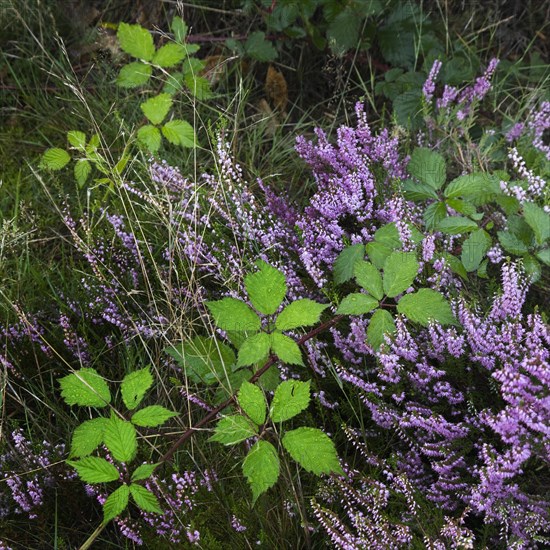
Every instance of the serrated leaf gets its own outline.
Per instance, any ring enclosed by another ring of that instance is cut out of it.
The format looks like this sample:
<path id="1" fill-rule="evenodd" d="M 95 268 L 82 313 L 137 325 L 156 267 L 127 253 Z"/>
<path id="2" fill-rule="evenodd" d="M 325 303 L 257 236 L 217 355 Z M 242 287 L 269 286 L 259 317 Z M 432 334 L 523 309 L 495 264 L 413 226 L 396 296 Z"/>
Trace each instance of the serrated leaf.
<path id="1" fill-rule="evenodd" d="M 177 361 L 183 368 L 186 374 L 192 381 L 197 383 L 204 382 L 208 384 L 212 384 L 224 378 L 226 375 L 236 363 L 236 357 L 234 351 L 227 345 L 213 337 L 196 336 L 191 340 L 166 348 L 165 351 Z"/>
<path id="2" fill-rule="evenodd" d="M 393 335 L 396 331 L 396 326 L 392 315 L 386 310 L 382 309 L 378 309 L 371 318 L 367 330 L 367 343 L 376 351 L 378 351 L 380 347 L 385 341 L 385 334 Z"/>
<path id="3" fill-rule="evenodd" d="M 155 495 L 145 488 L 137 484 L 132 483 L 129 488 L 133 499 L 137 506 L 141 509 L 147 512 L 152 513 L 162 514 L 163 512 Z"/>
<path id="4" fill-rule="evenodd" d="M 152 73 L 152 68 L 151 66 L 141 62 L 132 62 L 122 67 L 117 78 L 116 83 L 119 87 L 126 88 L 132 88 L 144 85 L 148 82 Z"/>
<path id="5" fill-rule="evenodd" d="M 550 236 L 550 215 L 537 205 L 526 201 L 523 205 L 523 212 L 525 220 L 533 231 L 538 245 L 543 245 Z"/>
<path id="6" fill-rule="evenodd" d="M 342 250 L 335 261 L 333 268 L 333 273 L 335 284 L 341 284 L 351 279 L 354 273 L 354 266 L 356 262 L 363 259 L 365 254 L 365 246 L 362 244 L 357 244 L 346 247 Z"/>
<path id="7" fill-rule="evenodd" d="M 105 428 L 108 422 L 108 418 L 96 418 L 84 422 L 77 427 L 73 434 L 71 442 L 71 448 L 70 457 L 83 457 L 92 453 L 103 441 Z"/>
<path id="8" fill-rule="evenodd" d="M 523 266 L 525 273 L 528 277 L 531 284 L 535 283 L 539 281 L 541 276 L 541 266 L 537 259 L 531 255 L 526 255 L 523 259 Z"/>
<path id="9" fill-rule="evenodd" d="M 143 464 L 136 468 L 132 474 L 131 481 L 137 481 L 147 479 L 152 475 L 156 468 L 159 464 L 157 462 L 153 464 Z"/>
<path id="10" fill-rule="evenodd" d="M 304 382 L 296 380 L 286 380 L 277 387 L 271 404 L 270 413 L 271 420 L 275 422 L 282 422 L 292 418 L 308 407 L 310 400 L 310 381 Z"/>
<path id="11" fill-rule="evenodd" d="M 239 348 L 238 353 L 237 366 L 239 367 L 253 365 L 260 361 L 269 355 L 270 347 L 270 338 L 268 334 L 261 332 L 246 339 Z"/>
<path id="12" fill-rule="evenodd" d="M 184 75 L 184 82 L 186 86 L 189 90 L 191 94 L 199 100 L 203 100 L 208 99 L 211 95 L 210 83 L 207 78 L 200 76 L 195 73 L 185 72 Z"/>
<path id="13" fill-rule="evenodd" d="M 184 147 L 194 148 L 197 144 L 197 137 L 192 125 L 183 120 L 177 119 L 173 119 L 162 126 L 162 133 L 170 143 Z"/>
<path id="14" fill-rule="evenodd" d="M 273 365 L 263 374 L 261 376 L 258 381 L 259 386 L 265 391 L 273 392 L 281 381 L 281 375 L 279 370 L 277 366 Z"/>
<path id="15" fill-rule="evenodd" d="M 75 162 L 74 168 L 74 172 L 75 178 L 80 187 L 84 186 L 91 172 L 92 168 L 90 162 L 86 159 L 80 159 Z"/>
<path id="16" fill-rule="evenodd" d="M 434 202 L 427 207 L 424 212 L 423 219 L 427 230 L 433 230 L 437 226 L 440 221 L 446 217 L 447 213 L 446 207 L 444 203 L 440 202 Z"/>
<path id="17" fill-rule="evenodd" d="M 388 246 L 384 244 L 379 242 L 374 241 L 366 244 L 366 250 L 369 260 L 374 264 L 377 269 L 382 269 L 387 259 L 390 255 L 392 253 L 393 249 Z"/>
<path id="18" fill-rule="evenodd" d="M 410 320 L 418 323 L 424 326 L 428 326 L 431 321 L 435 321 L 443 325 L 453 324 L 456 322 L 449 304 L 443 295 L 431 289 L 424 288 L 414 293 L 403 296 L 399 301 L 397 305 L 397 311 L 405 316 Z"/>
<path id="19" fill-rule="evenodd" d="M 271 344 L 272 350 L 282 362 L 291 365 L 303 365 L 302 355 L 298 346 L 294 340 L 287 336 L 277 332 L 271 333 Z"/>
<path id="20" fill-rule="evenodd" d="M 498 231 L 497 233 L 499 241 L 504 250 L 511 254 L 518 255 L 522 255 L 528 253 L 528 247 L 517 237 L 512 233 L 508 231 Z"/>
<path id="21" fill-rule="evenodd" d="M 258 331 L 261 327 L 261 321 L 257 314 L 246 304 L 240 300 L 233 298 L 223 298 L 222 300 L 207 302 L 206 305 L 213 317 L 215 323 L 220 329 L 230 331 Z"/>
<path id="22" fill-rule="evenodd" d="M 427 184 L 422 183 L 411 180 L 404 180 L 402 187 L 404 195 L 407 200 L 418 201 L 422 201 L 428 199 L 437 199 L 438 197 L 437 193 L 433 187 Z"/>
<path id="23" fill-rule="evenodd" d="M 104 434 L 104 442 L 110 452 L 115 459 L 121 462 L 128 463 L 135 457 L 137 450 L 137 435 L 134 426 L 129 422 L 121 419 L 113 415 L 106 424 Z"/>
<path id="24" fill-rule="evenodd" d="M 274 485 L 279 477 L 280 465 L 276 449 L 271 443 L 263 440 L 259 440 L 252 446 L 245 459 L 242 467 L 244 475 L 250 484 L 253 495 L 253 505 L 258 497 Z"/>
<path id="25" fill-rule="evenodd" d="M 108 496 L 103 505 L 103 511 L 104 515 L 103 520 L 104 524 L 117 517 L 126 509 L 128 504 L 130 491 L 128 485 L 124 484 L 121 486 Z"/>
<path id="26" fill-rule="evenodd" d="M 250 34 L 244 45 L 247 54 L 254 59 L 263 62 L 273 61 L 277 56 L 277 51 L 271 42 L 265 39 L 265 32 L 257 31 Z"/>
<path id="27" fill-rule="evenodd" d="M 145 125 L 138 129 L 137 133 L 137 137 L 140 144 L 146 147 L 149 151 L 153 153 L 157 152 L 160 147 L 161 143 L 161 135 L 159 129 L 151 125 Z"/>
<path id="28" fill-rule="evenodd" d="M 414 252 L 393 252 L 387 259 L 384 265 L 383 284 L 384 293 L 389 297 L 395 297 L 409 288 L 413 283 L 418 273 L 419 265 Z"/>
<path id="29" fill-rule="evenodd" d="M 276 328 L 282 331 L 289 330 L 300 327 L 312 326 L 319 322 L 321 314 L 330 305 L 326 304 L 321 304 L 309 299 L 299 299 L 286 306 L 276 319 Z"/>
<path id="30" fill-rule="evenodd" d="M 450 216 L 441 220 L 436 226 L 436 230 L 440 231 L 447 234 L 453 235 L 465 233 L 473 231 L 479 228 L 476 222 L 467 218 L 459 216 Z"/>
<path id="31" fill-rule="evenodd" d="M 343 298 L 338 307 L 336 313 L 339 315 L 360 315 L 368 313 L 379 306 L 379 301 L 369 295 L 361 293 L 351 293 Z"/>
<path id="32" fill-rule="evenodd" d="M 457 212 L 473 218 L 477 218 L 481 219 L 483 216 L 482 212 L 478 214 L 475 206 L 469 202 L 461 199 L 448 199 L 446 202 L 448 206 Z"/>
<path id="33" fill-rule="evenodd" d="M 337 55 L 343 55 L 346 51 L 356 47 L 360 40 L 360 33 L 363 23 L 363 18 L 358 16 L 355 11 L 349 8 L 341 10 L 329 24 L 326 32 L 329 42 L 329 46 L 332 52 Z"/>
<path id="34" fill-rule="evenodd" d="M 185 41 L 188 32 L 188 28 L 187 24 L 183 21 L 181 17 L 175 16 L 171 23 L 171 28 L 174 35 L 176 41 L 182 43 Z"/>
<path id="35" fill-rule="evenodd" d="M 237 399 L 240 406 L 250 419 L 258 425 L 262 425 L 265 423 L 267 411 L 267 405 L 263 391 L 257 386 L 247 381 L 244 380 L 238 393 Z"/>
<path id="36" fill-rule="evenodd" d="M 421 114 L 423 109 L 423 96 L 420 90 L 415 90 L 407 91 L 398 95 L 393 99 L 393 108 L 394 114 L 397 120 L 398 124 L 414 130 L 419 127 L 422 120 Z"/>
<path id="37" fill-rule="evenodd" d="M 252 305 L 260 312 L 266 315 L 274 314 L 281 304 L 287 292 L 286 277 L 282 272 L 276 269 L 265 262 L 258 262 L 259 272 L 249 274 L 245 277 L 244 284 Z"/>
<path id="38" fill-rule="evenodd" d="M 179 91 L 182 87 L 184 79 L 183 71 L 176 71 L 178 72 L 173 72 L 166 76 L 165 83 L 162 91 L 171 95 L 173 95 Z"/>
<path id="39" fill-rule="evenodd" d="M 67 460 L 66 462 L 72 467 L 75 468 L 81 480 L 87 483 L 104 483 L 118 480 L 120 476 L 119 472 L 115 466 L 103 458 L 95 457 L 86 457 L 76 461 Z"/>
<path id="40" fill-rule="evenodd" d="M 80 131 L 73 130 L 67 132 L 67 139 L 70 145 L 80 150 L 84 150 L 86 145 L 86 137 L 85 133 Z"/>
<path id="41" fill-rule="evenodd" d="M 223 417 L 216 426 L 214 435 L 208 439 L 210 441 L 214 441 L 226 445 L 232 445 L 238 443 L 256 435 L 258 432 L 258 428 L 247 418 L 241 415 L 233 415 Z"/>
<path id="42" fill-rule="evenodd" d="M 468 280 L 468 274 L 461 260 L 455 256 L 447 252 L 443 252 L 441 256 L 443 257 L 448 264 L 453 272 L 457 274 L 464 280 Z"/>
<path id="43" fill-rule="evenodd" d="M 62 390 L 61 394 L 66 403 L 70 405 L 101 407 L 105 407 L 110 403 L 111 397 L 109 388 L 104 378 L 99 375 L 95 369 L 89 368 L 82 368 L 78 371 L 62 378 L 59 381 Z"/>
<path id="44" fill-rule="evenodd" d="M 550 248 L 547 248 L 540 250 L 536 253 L 536 257 L 544 263 L 545 265 L 550 266 Z"/>
<path id="45" fill-rule="evenodd" d="M 381 227 L 375 232 L 374 237 L 374 242 L 382 244 L 392 249 L 397 249 L 401 248 L 402 244 L 399 236 L 399 232 L 394 221 Z"/>
<path id="46" fill-rule="evenodd" d="M 153 378 L 148 367 L 133 372 L 125 376 L 121 385 L 121 391 L 123 402 L 129 410 L 135 409 L 139 404 L 147 391 L 153 383 Z"/>
<path id="47" fill-rule="evenodd" d="M 450 182 L 444 190 L 444 196 L 449 199 L 451 198 L 466 197 L 473 197 L 485 195 L 488 193 L 494 193 L 496 189 L 493 184 L 491 177 L 487 174 L 483 173 L 474 173 L 472 174 L 459 176 Z"/>
<path id="48" fill-rule="evenodd" d="M 375 298 L 378 300 L 382 299 L 384 294 L 383 287 L 382 277 L 378 269 L 374 265 L 369 262 L 364 261 L 360 261 L 355 264 L 354 271 L 354 275 L 356 280 L 359 285 Z"/>
<path id="49" fill-rule="evenodd" d="M 169 410 L 159 405 L 152 405 L 139 410 L 132 415 L 131 422 L 134 424 L 143 427 L 156 427 L 161 425 L 171 418 L 179 415 L 177 413 Z"/>
<path id="50" fill-rule="evenodd" d="M 492 243 L 491 238 L 487 232 L 482 229 L 478 229 L 472 233 L 463 243 L 462 247 L 461 260 L 467 272 L 472 272 L 478 269 L 480 264 Z"/>
<path id="51" fill-rule="evenodd" d="M 427 148 L 416 148 L 413 152 L 409 163 L 407 167 L 408 172 L 414 177 L 436 190 L 440 189 L 445 182 L 446 176 L 446 164 L 444 158 L 438 153 Z"/>
<path id="52" fill-rule="evenodd" d="M 181 44 L 173 43 L 167 43 L 156 51 L 152 61 L 153 64 L 164 68 L 169 68 L 174 66 L 181 62 L 187 55 L 186 51 Z"/>
<path id="53" fill-rule="evenodd" d="M 172 106 L 173 102 L 172 98 L 169 94 L 161 93 L 156 96 L 152 97 L 140 104 L 140 108 L 144 114 L 151 123 L 156 125 L 162 123 Z"/>
<path id="54" fill-rule="evenodd" d="M 293 459 L 305 469 L 317 475 L 334 473 L 343 475 L 343 471 L 340 465 L 334 444 L 330 438 L 319 429 L 306 427 L 296 429 L 286 432 L 282 439 L 282 443 Z"/>
<path id="55" fill-rule="evenodd" d="M 63 168 L 68 164 L 71 159 L 70 155 L 66 150 L 59 148 L 51 148 L 46 150 L 42 156 L 41 162 L 41 166 L 53 170 L 59 170 Z"/>
<path id="56" fill-rule="evenodd" d="M 155 52 L 155 50 L 152 35 L 145 29 L 138 25 L 131 25 L 124 23 L 120 23 L 118 28 L 117 35 L 121 48 L 127 53 L 136 58 L 145 60 L 150 62 Z"/>

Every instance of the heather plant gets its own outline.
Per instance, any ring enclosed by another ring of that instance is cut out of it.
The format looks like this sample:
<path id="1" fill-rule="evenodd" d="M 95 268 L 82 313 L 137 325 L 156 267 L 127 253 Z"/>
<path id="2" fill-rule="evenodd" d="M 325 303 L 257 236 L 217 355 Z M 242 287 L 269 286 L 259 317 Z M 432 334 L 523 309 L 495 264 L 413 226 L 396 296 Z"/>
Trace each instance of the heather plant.
<path id="1" fill-rule="evenodd" d="M 426 34 L 413 55 L 419 10 L 411 9 L 402 18 L 396 9 L 383 21 L 382 35 L 406 33 L 407 44 L 400 53 L 388 40 L 380 51 L 396 72 L 385 76 L 379 93 L 394 97 L 392 108 L 399 124 L 377 130 L 372 105 L 356 104 L 356 123 L 300 135 L 295 145 L 308 177 L 298 198 L 266 170 L 265 180 L 254 180 L 253 152 L 242 165 L 243 141 L 230 122 L 217 124 L 211 165 L 186 166 L 184 160 L 152 158 L 142 167 L 131 147 L 110 147 L 96 126 L 90 135 L 70 129 L 67 136 L 76 160 L 75 180 L 85 188 L 94 165 L 109 190 L 103 201 L 89 188 L 69 198 L 55 186 L 69 174 L 38 173 L 48 206 L 59 218 L 50 270 L 30 259 L 48 291 L 41 300 L 11 274 L 1 299 L 8 306 L 1 332 L 2 404 L 9 433 L 1 456 L 1 546 L 38 543 L 31 526 L 55 526 L 54 545 L 103 544 L 218 548 L 228 546 L 376 548 L 527 548 L 548 545 L 548 360 L 550 344 L 547 315 L 549 228 L 547 100 L 532 97 L 514 125 L 492 121 L 503 71 L 495 59 L 469 84 Z M 147 119 L 140 141 L 151 151 L 169 132 L 171 83 L 181 91 L 196 85 L 188 74 L 202 71 L 182 20 L 175 18 L 172 27 L 176 41 L 155 48 L 152 33 L 137 25 L 119 24 L 118 40 L 132 60 L 117 76 L 118 87 L 150 97 L 139 110 Z M 269 23 L 284 32 L 302 24 L 289 2 L 275 2 Z M 266 36 L 251 33 L 244 52 L 257 60 L 274 55 Z M 348 22 L 362 3 L 334 3 L 327 23 Z M 55 169 L 68 159 L 46 152 Z M 417 68 L 436 60 L 426 78 Z M 90 516 L 98 522 L 95 533 L 88 532 Z M 63 276 L 50 277 L 59 264 Z"/>

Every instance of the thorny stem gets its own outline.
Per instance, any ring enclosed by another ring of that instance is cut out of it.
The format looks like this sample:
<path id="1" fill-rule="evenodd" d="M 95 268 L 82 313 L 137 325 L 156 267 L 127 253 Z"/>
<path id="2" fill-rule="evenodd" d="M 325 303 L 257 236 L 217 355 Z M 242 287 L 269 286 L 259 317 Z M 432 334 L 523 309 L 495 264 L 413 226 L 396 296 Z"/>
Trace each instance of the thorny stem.
<path id="1" fill-rule="evenodd" d="M 195 432 L 215 419 L 221 411 L 236 401 L 236 394 L 234 394 L 210 412 L 195 424 L 187 429 L 181 436 L 160 459 L 157 465 L 157 469 L 162 464 L 171 460 L 176 450 L 192 436 Z M 344 316 L 337 315 L 304 335 L 295 342 L 299 345 L 303 344 L 320 333 L 334 325 Z M 271 354 L 266 362 L 249 380 L 250 383 L 254 383 L 272 366 L 278 361 L 277 356 Z"/>

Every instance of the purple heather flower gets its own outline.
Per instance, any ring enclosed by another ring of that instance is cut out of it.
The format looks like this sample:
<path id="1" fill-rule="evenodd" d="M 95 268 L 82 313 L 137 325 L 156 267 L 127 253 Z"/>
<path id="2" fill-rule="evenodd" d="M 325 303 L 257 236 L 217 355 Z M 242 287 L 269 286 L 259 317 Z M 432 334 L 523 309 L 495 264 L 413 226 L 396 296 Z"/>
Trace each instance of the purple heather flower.
<path id="1" fill-rule="evenodd" d="M 423 86 L 423 94 L 427 102 L 430 102 L 433 96 L 435 89 L 435 81 L 442 66 L 442 62 L 439 60 L 435 60 L 433 64 L 429 73 L 428 77 Z"/>

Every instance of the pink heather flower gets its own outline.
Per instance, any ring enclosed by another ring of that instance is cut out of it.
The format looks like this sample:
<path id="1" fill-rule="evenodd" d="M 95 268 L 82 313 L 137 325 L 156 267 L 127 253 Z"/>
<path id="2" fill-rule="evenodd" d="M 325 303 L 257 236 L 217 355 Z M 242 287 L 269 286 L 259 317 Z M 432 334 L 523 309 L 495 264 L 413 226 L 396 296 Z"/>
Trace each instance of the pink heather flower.
<path id="1" fill-rule="evenodd" d="M 544 144 L 543 140 L 545 131 L 547 131 L 550 127 L 550 101 L 544 101 L 539 110 L 532 115 L 528 121 L 527 124 L 533 136 L 532 145 L 545 154 L 547 159 L 550 161 L 550 145 Z"/>
<path id="2" fill-rule="evenodd" d="M 442 62 L 439 60 L 435 60 L 429 73 L 428 77 L 423 86 L 423 94 L 427 102 L 430 102 L 433 96 L 435 89 L 435 81 L 442 66 Z"/>
<path id="3" fill-rule="evenodd" d="M 523 132 L 525 127 L 525 123 L 517 123 L 506 133 L 505 138 L 508 142 L 512 142 L 519 138 Z"/>

